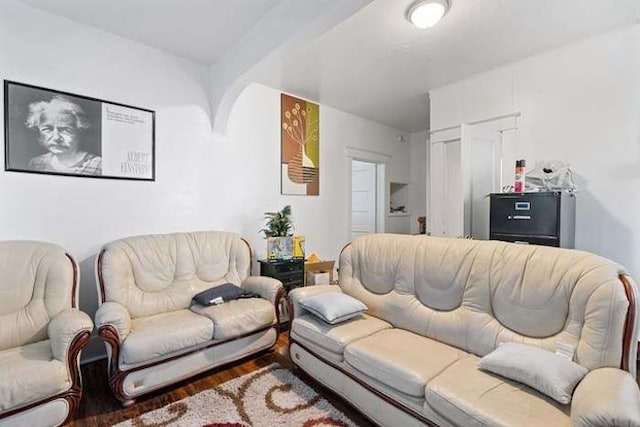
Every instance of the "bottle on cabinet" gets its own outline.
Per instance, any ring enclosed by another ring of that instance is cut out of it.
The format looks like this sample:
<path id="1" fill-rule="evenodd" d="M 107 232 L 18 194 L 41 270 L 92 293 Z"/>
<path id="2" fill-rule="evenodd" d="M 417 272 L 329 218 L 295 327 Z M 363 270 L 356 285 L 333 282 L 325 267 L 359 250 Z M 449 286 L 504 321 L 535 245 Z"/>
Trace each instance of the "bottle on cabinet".
<path id="1" fill-rule="evenodd" d="M 516 160 L 515 168 L 515 172 L 514 193 L 523 193 L 525 190 L 525 172 L 526 162 L 523 158 L 522 160 Z"/>

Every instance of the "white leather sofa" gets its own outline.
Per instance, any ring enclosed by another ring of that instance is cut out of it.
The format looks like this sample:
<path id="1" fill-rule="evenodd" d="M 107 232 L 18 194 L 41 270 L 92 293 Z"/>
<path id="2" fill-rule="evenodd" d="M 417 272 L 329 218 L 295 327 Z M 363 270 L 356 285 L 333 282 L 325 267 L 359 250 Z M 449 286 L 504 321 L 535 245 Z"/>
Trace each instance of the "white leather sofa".
<path id="1" fill-rule="evenodd" d="M 300 288 L 289 293 L 290 308 L 294 316 L 290 332 L 290 356 L 295 364 L 325 386 L 342 396 L 375 422 L 385 426 L 437 425 L 442 426 L 640 426 L 640 393 L 635 379 L 637 345 L 635 284 L 619 265 L 595 255 L 579 251 L 496 242 L 387 234 L 366 236 L 356 239 L 340 253 L 339 286 L 320 286 Z M 575 361 L 590 371 L 574 391 L 572 404 L 562 405 L 527 386 L 477 369 L 478 359 L 494 350 L 502 342 L 519 342 L 555 351 L 558 343 L 567 343 L 575 349 Z M 298 304 L 305 297 L 330 291 L 343 292 L 364 302 L 369 308 L 367 314 L 336 325 L 324 324 Z"/>
<path id="2" fill-rule="evenodd" d="M 78 296 L 78 270 L 76 262 L 62 248 L 48 243 L 29 241 L 0 241 L 0 423 L 3 427 L 14 426 L 57 426 L 66 422 L 78 406 L 82 395 L 82 385 L 79 361 L 81 352 L 88 342 L 93 326 L 90 317 L 77 310 Z"/>
<path id="3" fill-rule="evenodd" d="M 251 252 L 248 243 L 233 233 L 211 231 L 130 237 L 106 244 L 97 258 L 96 269 L 100 305 L 95 317 L 96 326 L 109 354 L 108 378 L 112 391 L 125 407 L 133 403 L 136 398 L 151 391 L 221 365 L 272 347 L 276 343 L 278 332 L 278 313 L 275 308 L 284 294 L 281 282 L 268 277 L 250 276 Z M 192 297 L 205 289 L 228 282 L 235 284 L 248 291 L 259 294 L 261 298 L 239 299 L 195 312 L 190 310 Z"/>

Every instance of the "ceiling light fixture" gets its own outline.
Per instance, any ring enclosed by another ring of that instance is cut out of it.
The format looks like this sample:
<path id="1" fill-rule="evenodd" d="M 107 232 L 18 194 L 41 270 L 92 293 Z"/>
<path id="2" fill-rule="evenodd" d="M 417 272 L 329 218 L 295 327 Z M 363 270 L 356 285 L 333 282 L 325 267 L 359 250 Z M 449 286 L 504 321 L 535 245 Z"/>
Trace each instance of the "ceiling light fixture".
<path id="1" fill-rule="evenodd" d="M 449 0 L 418 0 L 413 2 L 407 10 L 407 19 L 415 26 L 422 29 L 434 26 L 446 14 L 450 7 L 450 3 Z"/>

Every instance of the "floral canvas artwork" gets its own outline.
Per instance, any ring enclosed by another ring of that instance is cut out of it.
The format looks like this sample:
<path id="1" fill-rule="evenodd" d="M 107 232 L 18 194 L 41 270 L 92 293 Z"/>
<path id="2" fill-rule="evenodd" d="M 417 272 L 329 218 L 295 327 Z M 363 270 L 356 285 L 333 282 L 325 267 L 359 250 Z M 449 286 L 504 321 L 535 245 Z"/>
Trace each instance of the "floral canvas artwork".
<path id="1" fill-rule="evenodd" d="M 319 105 L 287 95 L 281 94 L 281 193 L 288 195 L 319 195 Z"/>

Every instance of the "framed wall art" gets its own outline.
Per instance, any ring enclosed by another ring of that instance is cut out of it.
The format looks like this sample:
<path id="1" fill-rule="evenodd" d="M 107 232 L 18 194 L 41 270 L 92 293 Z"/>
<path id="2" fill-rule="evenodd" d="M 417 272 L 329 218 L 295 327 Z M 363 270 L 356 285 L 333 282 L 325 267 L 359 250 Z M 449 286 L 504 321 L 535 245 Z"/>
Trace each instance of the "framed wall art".
<path id="1" fill-rule="evenodd" d="M 155 181 L 155 111 L 45 88 L 4 80 L 5 170 L 10 171 L 72 176 Z"/>
<path id="2" fill-rule="evenodd" d="M 319 105 L 287 95 L 281 94 L 281 194 L 290 195 L 319 195 Z"/>

